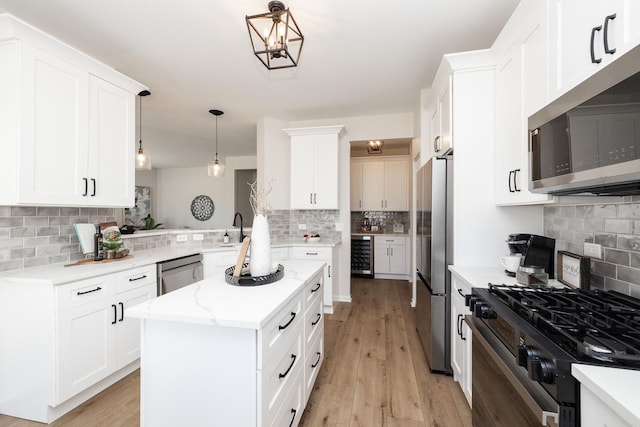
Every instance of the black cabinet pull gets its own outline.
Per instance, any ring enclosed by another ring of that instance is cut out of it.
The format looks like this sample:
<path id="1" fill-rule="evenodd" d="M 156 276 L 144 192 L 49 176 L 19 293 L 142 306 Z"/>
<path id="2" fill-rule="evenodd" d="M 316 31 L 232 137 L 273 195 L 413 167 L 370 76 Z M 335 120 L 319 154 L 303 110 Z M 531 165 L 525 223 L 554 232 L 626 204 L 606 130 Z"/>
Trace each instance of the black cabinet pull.
<path id="1" fill-rule="evenodd" d="M 312 368 L 316 368 L 318 365 L 321 359 L 321 353 L 319 352 L 317 352 L 317 357 L 318 355 L 317 361 L 313 364 L 311 366 Z"/>
<path id="2" fill-rule="evenodd" d="M 312 256 L 316 256 L 319 254 L 316 252 L 306 252 L 306 255 Z"/>
<path id="3" fill-rule="evenodd" d="M 292 426 L 296 416 L 297 410 L 292 408 L 291 411 L 291 412 L 293 416 L 289 425 L 289 427 L 291 427 Z"/>
<path id="4" fill-rule="evenodd" d="M 458 288 L 457 291 L 459 294 L 459 295 L 463 297 L 463 298 L 466 297 L 464 293 L 463 294 L 462 289 Z"/>
<path id="5" fill-rule="evenodd" d="M 290 371 L 295 363 L 295 361 L 297 357 L 295 354 L 291 354 L 291 359 L 292 359 L 291 363 L 287 369 L 284 373 L 279 373 L 279 379 L 281 379 L 287 376 Z"/>
<path id="6" fill-rule="evenodd" d="M 514 191 L 512 187 L 512 177 L 514 173 L 514 172 L 513 170 L 509 171 L 508 182 L 509 193 L 513 193 Z"/>
<path id="7" fill-rule="evenodd" d="M 519 174 L 521 170 L 522 169 L 515 169 L 514 171 L 513 178 L 514 188 L 515 192 L 519 192 L 522 190 L 518 187 L 517 182 L 517 177 Z"/>
<path id="8" fill-rule="evenodd" d="M 98 286 L 94 289 L 86 291 L 77 291 L 77 295 L 82 295 L 87 294 L 101 290 L 102 288 Z"/>
<path id="9" fill-rule="evenodd" d="M 317 319 L 310 324 L 313 326 L 315 326 L 319 322 L 321 318 L 321 314 L 319 313 L 317 313 Z"/>
<path id="10" fill-rule="evenodd" d="M 321 287 L 321 283 L 317 283 L 317 286 L 315 288 L 311 289 L 311 293 L 314 293 L 318 291 Z"/>
<path id="11" fill-rule="evenodd" d="M 295 312 L 291 312 L 291 317 L 289 321 L 283 326 L 284 325 L 279 325 L 278 328 L 280 330 L 282 330 L 286 328 L 292 323 L 296 316 L 296 314 Z"/>
<path id="12" fill-rule="evenodd" d="M 310 204 L 313 204 L 313 193 L 310 193 Z"/>
<path id="13" fill-rule="evenodd" d="M 129 278 L 130 283 L 131 282 L 143 279 L 147 277 L 147 275 L 143 275 L 135 278 Z"/>
<path id="14" fill-rule="evenodd" d="M 84 177 L 83 176 L 84 186 L 84 193 L 81 195 L 84 197 L 88 195 L 88 178 Z"/>
<path id="15" fill-rule="evenodd" d="M 96 194 L 96 182 L 95 178 L 93 178 L 91 179 L 93 186 L 93 191 L 91 195 L 93 198 Z"/>
<path id="16" fill-rule="evenodd" d="M 462 331 L 462 323 L 464 319 L 464 315 L 460 314 L 458 314 L 458 323 L 457 327 L 458 331 L 458 334 L 463 341 L 466 341 L 466 337 L 463 336 Z"/>
<path id="17" fill-rule="evenodd" d="M 114 313 L 113 322 L 112 320 L 111 324 L 116 324 L 117 320 L 117 306 L 114 304 L 112 304 L 112 306 Z"/>
<path id="18" fill-rule="evenodd" d="M 611 49 L 609 48 L 608 37 L 608 30 L 609 22 L 616 18 L 616 13 L 609 15 L 605 18 L 604 27 L 604 32 L 603 36 L 605 53 L 608 54 L 613 54 L 616 52 L 616 48 Z"/>
<path id="19" fill-rule="evenodd" d="M 313 193 L 314 195 L 314 204 L 317 204 L 317 193 Z"/>
<path id="20" fill-rule="evenodd" d="M 122 322 L 124 318 L 124 304 L 121 302 L 117 303 L 120 305 L 121 312 L 120 319 L 119 317 L 118 321 Z"/>
<path id="21" fill-rule="evenodd" d="M 596 33 L 602 30 L 602 26 L 598 26 L 593 28 L 592 27 L 590 43 L 590 48 L 591 62 L 594 63 L 600 63 L 602 59 L 600 58 L 596 58 L 595 55 L 594 45 L 595 43 L 595 37 Z"/>
<path id="22" fill-rule="evenodd" d="M 328 268 L 328 276 L 330 279 L 331 275 L 331 265 L 329 265 Z"/>

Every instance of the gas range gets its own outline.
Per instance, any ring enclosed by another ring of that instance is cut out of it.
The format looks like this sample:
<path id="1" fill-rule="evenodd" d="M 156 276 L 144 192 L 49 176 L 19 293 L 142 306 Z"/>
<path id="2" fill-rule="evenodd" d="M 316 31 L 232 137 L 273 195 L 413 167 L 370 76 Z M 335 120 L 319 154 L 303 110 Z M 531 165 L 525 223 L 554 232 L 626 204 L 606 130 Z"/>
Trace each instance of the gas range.
<path id="1" fill-rule="evenodd" d="M 510 369 L 519 383 L 527 389 L 544 414 L 543 418 L 552 416 L 560 426 L 579 426 L 579 384 L 571 374 L 571 366 L 574 362 L 620 368 L 640 369 L 640 300 L 614 291 L 595 290 L 591 291 L 569 288 L 536 287 L 489 284 L 489 288 L 472 288 L 472 294 L 466 296 L 465 301 L 473 313 L 470 321 L 477 334 L 484 336 L 492 349 Z"/>

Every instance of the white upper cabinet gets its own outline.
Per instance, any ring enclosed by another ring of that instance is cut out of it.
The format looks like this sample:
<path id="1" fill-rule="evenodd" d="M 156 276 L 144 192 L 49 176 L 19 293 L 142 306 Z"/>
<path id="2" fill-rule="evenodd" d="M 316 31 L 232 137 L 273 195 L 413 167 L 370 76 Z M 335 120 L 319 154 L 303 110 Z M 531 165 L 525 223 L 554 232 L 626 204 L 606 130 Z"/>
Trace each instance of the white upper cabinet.
<path id="1" fill-rule="evenodd" d="M 0 90 L 5 96 L 0 97 L 0 152 L 5 161 L 0 177 L 6 188 L 0 194 L 0 204 L 15 205 L 38 205 L 128 207 L 134 204 L 135 172 L 133 158 L 135 151 L 135 96 L 144 87 L 138 83 L 10 16 L 0 14 L 0 39 L 5 40 L 0 46 Z"/>
<path id="2" fill-rule="evenodd" d="M 452 90 L 452 77 L 450 68 L 441 66 L 435 78 L 432 89 L 427 99 L 427 109 L 430 120 L 430 138 L 424 138 L 421 142 L 421 151 L 428 154 L 422 158 L 426 159 L 433 156 L 439 156 L 452 147 L 452 122 L 451 124 L 452 110 L 451 96 Z"/>
<path id="3" fill-rule="evenodd" d="M 283 130 L 291 136 L 290 159 L 290 205 L 291 209 L 338 209 L 338 184 L 339 180 L 338 167 L 338 152 L 339 136 L 344 126 L 328 126 L 324 127 L 287 129 Z"/>
<path id="4" fill-rule="evenodd" d="M 532 193 L 528 191 L 529 175 L 528 148 L 528 116 L 548 103 L 549 99 L 547 60 L 546 48 L 548 40 L 547 1 L 523 1 L 514 13 L 519 25 L 508 24 L 494 44 L 497 57 L 496 74 L 497 107 L 496 124 L 496 171 L 495 180 L 496 188 L 495 199 L 497 205 L 519 205 L 541 203 L 548 203 L 554 199 L 549 195 Z M 504 45 L 512 43 L 505 52 Z"/>
<path id="5" fill-rule="evenodd" d="M 351 211 L 409 211 L 409 172 L 410 168 L 408 159 L 402 158 L 388 158 L 377 160 L 351 160 Z"/>
<path id="6" fill-rule="evenodd" d="M 640 43 L 640 26 L 637 21 L 640 17 L 640 2 L 633 0 L 557 0 L 551 2 L 552 7 L 550 12 L 552 35 L 555 45 L 550 46 L 550 50 L 555 56 L 556 65 L 553 76 L 552 96 L 557 97 L 575 86 Z"/>

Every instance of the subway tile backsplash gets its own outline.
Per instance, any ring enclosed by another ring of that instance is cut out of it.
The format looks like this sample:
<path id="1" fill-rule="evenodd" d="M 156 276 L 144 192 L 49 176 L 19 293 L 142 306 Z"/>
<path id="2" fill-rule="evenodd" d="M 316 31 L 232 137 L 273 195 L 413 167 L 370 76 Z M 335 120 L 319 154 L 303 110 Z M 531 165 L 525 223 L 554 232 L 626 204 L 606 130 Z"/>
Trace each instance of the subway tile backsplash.
<path id="1" fill-rule="evenodd" d="M 620 203 L 565 206 L 548 206 L 544 208 L 544 229 L 545 235 L 556 239 L 556 249 L 583 255 L 585 241 L 602 245 L 602 259 L 591 259 L 591 287 L 616 290 L 640 298 L 640 203 L 635 196 L 630 203 Z"/>

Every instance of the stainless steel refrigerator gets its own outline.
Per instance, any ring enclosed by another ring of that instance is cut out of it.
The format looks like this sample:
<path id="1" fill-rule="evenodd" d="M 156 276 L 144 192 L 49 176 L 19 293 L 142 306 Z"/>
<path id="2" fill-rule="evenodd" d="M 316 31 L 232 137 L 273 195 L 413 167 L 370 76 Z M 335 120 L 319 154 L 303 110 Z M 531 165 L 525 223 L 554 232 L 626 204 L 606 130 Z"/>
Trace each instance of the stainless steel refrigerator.
<path id="1" fill-rule="evenodd" d="M 416 244 L 417 266 L 416 301 L 415 313 L 418 332 L 431 372 L 451 374 L 450 353 L 450 301 L 451 281 L 448 266 L 452 262 L 453 221 L 452 216 L 453 198 L 452 194 L 453 156 L 450 154 L 445 156 L 431 159 L 417 171 L 417 203 L 416 222 L 417 240 Z"/>

